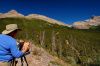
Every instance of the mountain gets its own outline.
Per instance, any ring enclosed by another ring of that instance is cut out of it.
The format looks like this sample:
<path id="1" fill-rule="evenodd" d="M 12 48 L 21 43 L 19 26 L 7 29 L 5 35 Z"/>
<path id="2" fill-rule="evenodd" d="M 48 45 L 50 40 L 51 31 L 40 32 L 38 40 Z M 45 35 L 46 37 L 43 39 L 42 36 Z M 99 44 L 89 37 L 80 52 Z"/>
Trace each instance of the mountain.
<path id="1" fill-rule="evenodd" d="M 89 19 L 82 21 L 74 22 L 72 25 L 66 24 L 62 22 L 48 17 L 43 15 L 37 14 L 30 14 L 26 16 L 17 12 L 16 10 L 12 10 L 6 13 L 0 13 L 0 18 L 20 18 L 33 19 L 38 19 L 43 20 L 50 23 L 55 24 L 66 26 L 75 28 L 76 29 L 88 29 L 92 26 L 96 26 L 100 25 L 100 16 L 93 16 Z"/>
<path id="2" fill-rule="evenodd" d="M 77 29 L 88 29 L 92 26 L 96 26 L 100 25 L 100 16 L 94 16 L 89 19 L 84 21 L 74 22 L 72 26 Z"/>
<path id="3" fill-rule="evenodd" d="M 15 17 L 20 18 L 25 18 L 30 19 L 35 18 L 36 19 L 40 19 L 53 24 L 57 24 L 65 26 L 71 26 L 67 24 L 64 24 L 64 23 L 54 19 L 48 17 L 43 15 L 35 14 L 30 14 L 26 16 L 23 15 L 19 13 L 15 10 L 12 10 L 7 13 L 0 13 L 0 18 L 6 18 L 10 17 L 17 18 Z"/>
<path id="4" fill-rule="evenodd" d="M 62 22 L 48 17 L 43 15 L 37 14 L 30 14 L 26 16 L 17 12 L 16 10 L 12 10 L 6 13 L 0 13 L 0 18 L 20 18 L 33 19 L 38 19 L 43 20 L 50 23 L 55 24 L 66 26 L 75 28 L 76 29 L 88 29 L 92 26 L 96 26 L 100 25 L 100 16 L 93 16 L 89 19 L 82 21 L 74 22 L 72 25 L 66 24 Z"/>

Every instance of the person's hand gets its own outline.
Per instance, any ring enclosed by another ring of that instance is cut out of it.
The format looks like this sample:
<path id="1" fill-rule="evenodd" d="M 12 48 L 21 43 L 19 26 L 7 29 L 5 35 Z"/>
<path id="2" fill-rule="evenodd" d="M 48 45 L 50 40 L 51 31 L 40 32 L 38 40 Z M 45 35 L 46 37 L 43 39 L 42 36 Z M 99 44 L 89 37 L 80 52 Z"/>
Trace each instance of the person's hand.
<path id="1" fill-rule="evenodd" d="M 24 44 L 22 48 L 22 52 L 24 53 L 28 51 L 30 47 L 30 43 L 28 42 L 24 42 Z"/>

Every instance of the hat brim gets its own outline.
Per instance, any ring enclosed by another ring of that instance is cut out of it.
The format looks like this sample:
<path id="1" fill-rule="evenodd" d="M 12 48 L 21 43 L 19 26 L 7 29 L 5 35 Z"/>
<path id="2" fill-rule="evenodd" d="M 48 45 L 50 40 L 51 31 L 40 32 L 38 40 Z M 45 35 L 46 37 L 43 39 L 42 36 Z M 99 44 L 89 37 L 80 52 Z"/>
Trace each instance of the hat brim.
<path id="1" fill-rule="evenodd" d="M 5 30 L 1 33 L 3 34 L 8 34 L 16 30 L 20 30 L 19 31 L 22 29 L 15 29 L 13 30 L 9 30 L 11 31 Z"/>

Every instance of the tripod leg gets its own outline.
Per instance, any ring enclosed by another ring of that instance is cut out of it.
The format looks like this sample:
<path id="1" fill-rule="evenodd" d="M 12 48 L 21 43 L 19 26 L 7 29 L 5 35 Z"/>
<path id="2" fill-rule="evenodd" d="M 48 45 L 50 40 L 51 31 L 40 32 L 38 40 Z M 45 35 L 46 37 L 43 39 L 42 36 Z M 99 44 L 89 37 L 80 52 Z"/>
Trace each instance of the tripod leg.
<path id="1" fill-rule="evenodd" d="M 23 66 L 23 57 L 21 57 L 21 66 Z"/>
<path id="2" fill-rule="evenodd" d="M 24 59 L 27 65 L 28 66 L 28 63 L 26 57 L 24 55 Z"/>
<path id="3" fill-rule="evenodd" d="M 16 62 L 15 57 L 11 62 L 10 66 L 15 66 L 15 60 Z"/>

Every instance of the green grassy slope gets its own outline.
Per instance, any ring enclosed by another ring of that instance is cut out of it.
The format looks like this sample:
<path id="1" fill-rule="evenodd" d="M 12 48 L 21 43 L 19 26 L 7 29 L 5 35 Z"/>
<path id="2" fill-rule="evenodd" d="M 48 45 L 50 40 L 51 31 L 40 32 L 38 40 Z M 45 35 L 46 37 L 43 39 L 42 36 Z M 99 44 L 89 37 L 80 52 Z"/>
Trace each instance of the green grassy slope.
<path id="1" fill-rule="evenodd" d="M 74 66 L 78 64 L 80 65 L 87 66 L 87 65 L 90 66 L 96 66 L 100 65 L 100 31 L 90 30 L 79 30 L 71 29 L 67 27 L 63 26 L 60 26 L 56 24 L 51 24 L 42 20 L 35 19 L 27 20 L 29 19 L 19 18 L 2 18 L 4 19 L 0 19 L 0 32 L 5 29 L 5 25 L 12 23 L 14 23 L 18 24 L 19 28 L 24 29 L 18 34 L 17 38 L 20 39 L 29 39 L 33 41 L 36 45 L 41 46 L 44 48 L 53 55 L 57 56 L 65 61 L 70 63 Z M 43 40 L 43 33 L 44 35 L 44 39 L 45 40 L 41 41 L 41 37 Z M 42 46 L 41 44 L 42 42 Z"/>

